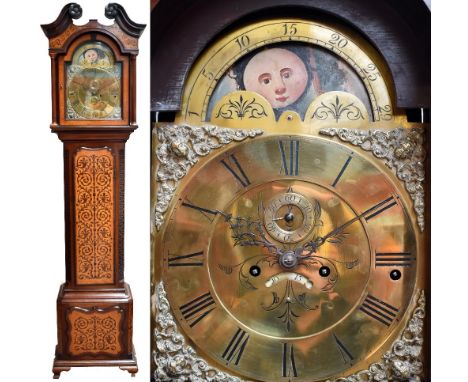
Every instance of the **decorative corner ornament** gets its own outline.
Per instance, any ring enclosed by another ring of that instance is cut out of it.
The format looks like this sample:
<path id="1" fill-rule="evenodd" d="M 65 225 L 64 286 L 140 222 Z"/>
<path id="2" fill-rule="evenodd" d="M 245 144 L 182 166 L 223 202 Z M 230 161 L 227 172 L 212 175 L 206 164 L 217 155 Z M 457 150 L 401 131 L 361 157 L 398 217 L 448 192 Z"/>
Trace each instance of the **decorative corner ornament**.
<path id="1" fill-rule="evenodd" d="M 204 381 L 213 382 L 243 382 L 245 381 L 210 366 L 206 361 L 199 357 L 195 350 L 186 344 L 183 336 L 179 331 L 170 309 L 163 283 L 157 284 L 155 300 L 156 312 L 155 326 L 153 338 L 157 351 L 153 351 L 153 361 L 156 367 L 154 374 L 154 382 L 180 382 L 187 381 L 200 382 Z M 383 355 L 381 361 L 370 365 L 368 369 L 346 377 L 333 380 L 333 382 L 421 382 L 419 377 L 423 370 L 422 363 L 423 331 L 425 312 L 425 292 L 420 290 L 417 305 L 406 327 L 400 336 L 392 345 L 390 350 Z"/>
<path id="2" fill-rule="evenodd" d="M 210 366 L 206 361 L 199 357 L 194 349 L 186 344 L 183 335 L 179 333 L 175 320 L 170 311 L 170 307 L 162 281 L 157 285 L 156 296 L 156 306 L 157 312 L 153 337 L 157 351 L 153 351 L 153 361 L 156 367 L 154 374 L 154 378 L 155 382 L 182 382 L 186 381 L 199 382 L 243 382 L 243 380 L 220 371 Z"/>
<path id="3" fill-rule="evenodd" d="M 400 128 L 389 130 L 380 130 L 372 129 L 368 130 L 339 128 L 321 128 L 320 134 L 327 135 L 332 137 L 337 136 L 343 141 L 348 142 L 365 150 L 370 151 L 378 158 L 385 160 L 386 166 L 392 169 L 400 180 L 404 182 L 406 188 L 413 201 L 413 207 L 417 217 L 417 221 L 421 232 L 424 231 L 425 220 L 424 217 L 424 190 L 423 183 L 425 179 L 424 161 L 426 156 L 425 150 L 423 146 L 424 136 L 424 130 L 421 128 L 410 128 L 408 129 Z"/>
<path id="4" fill-rule="evenodd" d="M 209 154 L 212 150 L 220 148 L 234 141 L 238 142 L 261 135 L 264 131 L 257 129 L 246 130 L 226 128 L 219 128 L 213 125 L 199 126 L 181 125 L 166 125 L 155 129 L 158 140 L 158 145 L 155 153 L 159 163 L 156 172 L 156 178 L 159 183 L 155 211 L 155 226 L 158 231 L 164 222 L 164 215 L 168 208 L 177 187 L 180 181 L 197 162 L 200 158 Z"/>
<path id="5" fill-rule="evenodd" d="M 421 382 L 420 376 L 423 370 L 422 358 L 423 338 L 423 328 L 425 313 L 425 296 L 424 291 L 420 291 L 417 306 L 405 329 L 398 340 L 393 343 L 391 349 L 383 355 L 381 361 L 370 365 L 368 369 L 344 378 L 338 378 L 332 382 L 387 382 L 391 381 L 398 382 Z"/>

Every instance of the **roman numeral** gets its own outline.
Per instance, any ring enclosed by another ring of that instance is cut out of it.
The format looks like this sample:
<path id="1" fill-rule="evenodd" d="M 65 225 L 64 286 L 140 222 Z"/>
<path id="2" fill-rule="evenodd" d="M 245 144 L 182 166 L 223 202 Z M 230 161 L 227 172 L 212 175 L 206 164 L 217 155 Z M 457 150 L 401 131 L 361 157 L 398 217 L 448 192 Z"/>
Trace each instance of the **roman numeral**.
<path id="1" fill-rule="evenodd" d="M 196 252 L 191 254 L 169 257 L 168 260 L 168 264 L 170 267 L 191 266 L 203 266 L 203 251 L 199 251 L 201 252 Z"/>
<path id="2" fill-rule="evenodd" d="M 410 252 L 397 252 L 395 253 L 376 253 L 375 258 L 375 267 L 411 267 L 416 259 Z"/>
<path id="3" fill-rule="evenodd" d="M 350 352 L 348 351 L 344 345 L 337 336 L 333 333 L 333 336 L 336 344 L 345 363 L 351 363 L 354 359 L 354 358 Z"/>
<path id="4" fill-rule="evenodd" d="M 243 330 L 239 328 L 238 329 L 227 346 L 222 355 L 222 358 L 226 361 L 226 365 L 230 364 L 231 362 L 235 360 L 234 365 L 238 365 L 246 346 L 250 336 Z"/>
<path id="5" fill-rule="evenodd" d="M 179 308 L 185 320 L 186 320 L 190 327 L 193 327 L 197 324 L 211 312 L 216 308 L 216 306 L 212 307 L 215 303 L 209 291 L 208 293 L 203 294 L 189 302 L 183 305 Z"/>
<path id="6" fill-rule="evenodd" d="M 336 186 L 343 174 L 347 168 L 349 164 L 352 159 L 352 156 L 349 156 L 340 171 L 336 178 L 332 184 L 332 187 L 336 187 Z"/>
<path id="7" fill-rule="evenodd" d="M 282 377 L 298 377 L 294 355 L 294 348 L 292 344 L 284 343 L 283 342 L 282 361 Z"/>
<path id="8" fill-rule="evenodd" d="M 182 202 L 181 204 L 182 206 L 196 210 L 199 212 L 206 218 L 211 222 L 212 222 L 214 218 L 219 212 L 219 211 L 209 209 L 197 206 L 188 201 L 189 202 Z"/>
<path id="9" fill-rule="evenodd" d="M 238 161 L 234 155 L 235 154 L 231 154 L 230 157 L 231 160 L 234 164 L 237 169 L 234 168 L 223 159 L 221 162 L 223 165 L 234 177 L 243 187 L 248 187 L 246 186 L 250 185 L 250 181 L 243 170 Z"/>
<path id="10" fill-rule="evenodd" d="M 287 141 L 279 141 L 279 147 L 281 156 L 282 164 L 280 172 L 281 174 L 283 171 L 286 176 L 298 176 L 299 172 L 299 140 L 290 140 L 289 143 L 289 155 L 286 154 L 285 146 L 287 146 Z"/>
<path id="11" fill-rule="evenodd" d="M 382 323 L 387 326 L 390 326 L 395 318 L 399 310 L 391 305 L 368 294 L 363 303 L 359 309 L 366 314 L 372 318 Z"/>
<path id="12" fill-rule="evenodd" d="M 365 211 L 362 215 L 365 219 L 367 221 L 368 221 L 381 213 L 397 204 L 397 202 L 394 197 L 393 195 L 383 201 Z"/>

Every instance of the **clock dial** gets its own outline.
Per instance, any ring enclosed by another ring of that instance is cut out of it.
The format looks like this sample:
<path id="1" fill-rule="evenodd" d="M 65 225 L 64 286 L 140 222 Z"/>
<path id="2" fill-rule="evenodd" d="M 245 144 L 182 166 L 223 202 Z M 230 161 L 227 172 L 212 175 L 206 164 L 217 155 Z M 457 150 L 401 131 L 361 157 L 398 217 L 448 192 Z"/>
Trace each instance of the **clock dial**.
<path id="1" fill-rule="evenodd" d="M 417 220 L 413 209 L 421 209 L 404 188 L 404 174 L 395 175 L 380 158 L 400 158 L 408 166 L 409 156 L 403 158 L 402 149 L 385 142 L 387 130 L 410 127 L 401 111 L 392 108 L 391 77 L 377 51 L 354 32 L 313 21 L 296 19 L 272 19 L 244 26 L 226 33 L 201 54 L 187 76 L 181 109 L 175 116 L 175 126 L 157 125 L 157 135 L 163 139 L 155 152 L 162 165 L 157 169 L 161 198 L 155 194 L 157 233 L 155 245 L 158 255 L 154 268 L 155 281 L 162 282 L 179 327 L 195 346 L 198 355 L 221 370 L 250 380 L 267 381 L 330 381 L 366 370 L 384 355 L 407 322 L 417 288 L 422 285 L 423 237 L 413 229 Z M 349 149 L 355 144 L 351 130 L 362 140 L 362 149 Z M 328 133 L 350 143 L 342 144 L 323 138 Z M 378 129 L 374 138 L 365 140 L 370 129 Z M 252 140 L 241 142 L 246 129 Z M 408 140 L 401 147 L 413 147 Z"/>
<path id="2" fill-rule="evenodd" d="M 66 65 L 67 86 L 66 99 L 67 111 L 66 116 L 68 120 L 86 119 L 91 120 L 113 120 L 122 118 L 121 105 L 121 82 L 122 72 L 121 63 L 114 61 L 114 55 L 108 46 L 100 41 L 84 43 L 76 51 L 73 56 L 72 62 Z"/>
<path id="3" fill-rule="evenodd" d="M 190 174 L 161 234 L 162 275 L 174 313 L 184 331 L 202 351 L 233 372 L 262 381 L 280 380 L 317 381 L 337 375 L 365 360 L 369 355 L 379 350 L 398 325 L 410 302 L 416 279 L 417 250 L 415 236 L 404 202 L 393 184 L 381 170 L 362 156 L 339 144 L 304 136 L 276 135 L 245 142 L 211 157 Z"/>

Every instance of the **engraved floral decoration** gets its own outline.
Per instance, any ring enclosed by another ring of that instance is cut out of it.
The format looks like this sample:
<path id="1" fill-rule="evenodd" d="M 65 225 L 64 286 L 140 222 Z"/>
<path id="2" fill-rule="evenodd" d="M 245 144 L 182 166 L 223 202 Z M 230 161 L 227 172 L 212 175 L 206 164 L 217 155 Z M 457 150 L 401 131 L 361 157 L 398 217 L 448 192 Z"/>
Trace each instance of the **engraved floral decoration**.
<path id="1" fill-rule="evenodd" d="M 423 144 L 424 140 L 424 132 L 422 128 L 400 128 L 389 130 L 382 130 L 372 129 L 368 130 L 339 128 L 322 128 L 319 133 L 333 137 L 337 136 L 343 141 L 356 145 L 367 151 L 371 151 L 376 157 L 384 160 L 386 165 L 393 170 L 399 179 L 404 182 L 406 188 L 413 201 L 413 207 L 417 217 L 417 221 L 421 231 L 424 231 L 424 188 L 423 184 L 425 179 L 424 161 L 426 154 Z"/>
<path id="2" fill-rule="evenodd" d="M 312 119 L 324 120 L 329 118 L 329 116 L 333 118 L 337 124 L 340 119 L 356 120 L 361 119 L 365 119 L 360 109 L 352 102 L 346 105 L 340 102 L 339 96 L 336 95 L 335 102 L 331 102 L 327 104 L 321 101 L 321 106 L 317 107 L 317 108 L 312 115 Z"/>
<path id="3" fill-rule="evenodd" d="M 178 332 L 177 324 L 170 310 L 170 305 L 167 299 L 165 290 L 162 282 L 157 285 L 155 305 L 157 312 L 153 337 L 156 350 L 153 351 L 153 360 L 155 367 L 153 378 L 155 382 L 184 382 L 186 381 L 199 382 L 205 381 L 210 382 L 241 382 L 242 380 L 236 377 L 230 375 L 210 366 L 206 361 L 199 357 L 194 349 L 186 344 L 183 335 Z"/>
<path id="4" fill-rule="evenodd" d="M 390 381 L 397 382 L 421 382 L 420 376 L 423 370 L 422 358 L 423 340 L 423 329 L 425 313 L 425 299 L 424 290 L 419 293 L 418 303 L 411 318 L 408 322 L 406 327 L 399 339 L 395 341 L 389 351 L 385 353 L 380 361 L 370 365 L 368 369 L 349 376 L 344 378 L 338 378 L 332 382 L 386 382 Z"/>
<path id="5" fill-rule="evenodd" d="M 266 264 L 270 267 L 278 266 L 285 259 L 296 261 L 298 267 L 310 268 L 315 265 L 328 267 L 330 273 L 326 278 L 326 283 L 320 288 L 324 293 L 333 289 L 339 278 L 337 263 L 344 264 L 347 269 L 351 269 L 359 264 L 359 260 L 345 261 L 324 257 L 316 253 L 317 243 L 320 239 L 317 235 L 306 243 L 293 249 L 289 248 L 281 248 L 267 239 L 261 220 L 248 217 L 235 217 L 222 213 L 231 230 L 231 236 L 234 241 L 234 246 L 256 246 L 264 248 L 267 252 L 249 257 L 237 264 L 218 264 L 218 268 L 227 275 L 231 275 L 236 270 L 240 288 L 253 290 L 257 289 L 250 281 L 249 269 L 253 266 L 257 267 L 262 264 Z M 274 276 L 267 281 L 272 284 L 284 283 L 284 291 L 281 298 L 276 292 L 272 292 L 272 304 L 262 306 L 264 310 L 278 314 L 277 318 L 284 324 L 288 333 L 294 325 L 295 319 L 301 317 L 298 312 L 318 309 L 318 306 L 308 306 L 307 301 L 307 293 L 298 294 L 295 290 L 292 281 L 298 281 L 309 289 L 313 287 L 312 282 L 298 273 L 283 272 L 278 276 Z M 321 209 L 317 200 L 314 216 L 314 221 L 311 232 L 315 232 L 314 228 L 323 225 L 320 219 Z M 339 246 L 342 241 L 340 233 L 325 240 Z"/>
<path id="6" fill-rule="evenodd" d="M 246 98 L 240 95 L 239 100 L 229 99 L 227 103 L 222 104 L 216 115 L 216 118 L 231 119 L 237 118 L 242 120 L 245 117 L 252 119 L 256 119 L 268 116 L 263 106 L 259 103 L 257 103 L 255 98 Z"/>
<path id="7" fill-rule="evenodd" d="M 156 197 L 155 218 L 154 223 L 158 231 L 164 222 L 164 215 L 168 208 L 169 204 L 173 197 L 176 189 L 179 182 L 198 161 L 202 157 L 210 153 L 212 150 L 220 148 L 234 141 L 237 142 L 263 134 L 262 130 L 257 129 L 245 130 L 226 128 L 220 128 L 212 125 L 198 126 L 182 125 L 166 125 L 155 129 L 154 132 L 158 138 L 158 144 L 155 151 L 156 157 L 159 162 L 156 172 L 156 177 L 159 184 Z"/>
<path id="8" fill-rule="evenodd" d="M 157 350 L 153 351 L 153 361 L 155 366 L 154 377 L 155 382 L 178 382 L 193 381 L 199 382 L 203 381 L 214 382 L 243 382 L 239 378 L 232 376 L 209 365 L 206 361 L 199 357 L 197 353 L 192 347 L 187 345 L 183 336 L 179 331 L 175 320 L 171 312 L 162 281 L 157 285 L 155 297 L 156 317 L 153 338 Z M 418 301 L 417 305 L 403 332 L 378 363 L 371 364 L 367 370 L 363 370 L 347 377 L 336 379 L 332 382 L 419 382 L 422 371 L 423 328 L 425 313 L 425 299 L 424 290 L 416 294 Z"/>
<path id="9" fill-rule="evenodd" d="M 271 311 L 279 309 L 279 316 L 277 316 L 285 326 L 287 331 L 289 332 L 294 324 L 295 318 L 299 318 L 300 316 L 294 309 L 298 307 L 302 308 L 304 310 L 315 310 L 319 308 L 319 305 L 309 306 L 306 302 L 306 293 L 297 294 L 295 293 L 292 280 L 287 280 L 285 290 L 283 295 L 281 298 L 274 292 L 272 292 L 273 300 L 271 305 L 262 307 L 267 311 Z"/>

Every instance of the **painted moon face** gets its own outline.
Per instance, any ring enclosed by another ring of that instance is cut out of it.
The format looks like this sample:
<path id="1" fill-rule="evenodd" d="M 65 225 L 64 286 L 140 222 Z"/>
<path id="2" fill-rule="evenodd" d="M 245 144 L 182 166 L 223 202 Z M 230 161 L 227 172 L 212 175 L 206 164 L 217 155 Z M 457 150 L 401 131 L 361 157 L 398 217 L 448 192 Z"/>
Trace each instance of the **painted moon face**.
<path id="1" fill-rule="evenodd" d="M 300 57 L 289 50 L 280 48 L 272 48 L 258 53 L 250 60 L 245 69 L 244 74 L 244 82 L 246 90 L 252 91 L 258 93 L 263 96 L 269 101 L 273 108 L 283 108 L 297 101 L 304 92 L 308 82 L 308 74 L 304 63 Z"/>

